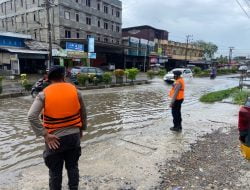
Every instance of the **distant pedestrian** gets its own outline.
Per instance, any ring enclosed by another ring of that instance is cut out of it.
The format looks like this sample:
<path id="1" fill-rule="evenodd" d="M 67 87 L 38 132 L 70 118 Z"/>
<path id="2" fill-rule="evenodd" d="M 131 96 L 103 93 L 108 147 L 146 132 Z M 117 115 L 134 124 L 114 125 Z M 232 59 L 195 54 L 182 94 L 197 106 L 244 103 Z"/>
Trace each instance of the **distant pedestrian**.
<path id="1" fill-rule="evenodd" d="M 49 186 L 50 190 L 61 190 L 63 166 L 65 164 L 68 176 L 68 185 L 70 190 L 78 190 L 79 176 L 78 161 L 81 154 L 80 140 L 83 130 L 86 130 L 87 126 L 86 112 L 83 100 L 80 93 L 77 91 L 76 87 L 69 83 L 66 83 L 64 79 L 65 71 L 64 67 L 60 66 L 53 66 L 48 73 L 48 78 L 51 84 L 38 94 L 29 111 L 28 115 L 28 119 L 37 137 L 43 136 L 45 141 L 45 150 L 43 154 L 46 166 L 49 168 Z M 42 118 L 43 122 L 41 123 L 39 119 L 39 116 L 42 111 Z"/>
<path id="2" fill-rule="evenodd" d="M 183 79 L 181 76 L 182 73 L 179 71 L 175 71 L 173 72 L 175 81 L 169 94 L 171 101 L 170 106 L 172 109 L 173 122 L 174 126 L 170 128 L 170 130 L 180 132 L 182 129 L 182 121 L 181 110 L 181 106 L 184 100 L 184 96 L 185 84 Z"/>

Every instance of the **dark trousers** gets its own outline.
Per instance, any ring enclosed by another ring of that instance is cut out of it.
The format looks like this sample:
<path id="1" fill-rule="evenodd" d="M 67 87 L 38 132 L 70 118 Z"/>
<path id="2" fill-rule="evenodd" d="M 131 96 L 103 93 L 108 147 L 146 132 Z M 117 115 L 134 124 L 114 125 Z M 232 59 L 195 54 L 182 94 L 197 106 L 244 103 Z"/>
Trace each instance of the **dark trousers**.
<path id="1" fill-rule="evenodd" d="M 60 146 L 58 150 L 53 150 L 49 149 L 47 145 L 43 155 L 45 162 L 46 165 L 49 169 L 49 186 L 50 190 L 61 190 L 62 182 L 62 181 L 63 166 L 65 162 L 65 167 L 67 171 L 68 177 L 68 185 L 70 190 L 77 190 L 78 188 L 79 180 L 79 176 L 78 161 L 81 154 L 80 139 L 80 134 L 71 134 L 73 135 L 69 135 L 61 137 L 60 138 L 59 143 L 60 141 Z"/>
<path id="2" fill-rule="evenodd" d="M 175 101 L 172 107 L 172 112 L 174 127 L 177 128 L 182 128 L 182 123 L 181 125 L 182 120 L 181 113 L 181 106 L 184 100 L 182 99 L 180 100 L 175 100 Z"/>

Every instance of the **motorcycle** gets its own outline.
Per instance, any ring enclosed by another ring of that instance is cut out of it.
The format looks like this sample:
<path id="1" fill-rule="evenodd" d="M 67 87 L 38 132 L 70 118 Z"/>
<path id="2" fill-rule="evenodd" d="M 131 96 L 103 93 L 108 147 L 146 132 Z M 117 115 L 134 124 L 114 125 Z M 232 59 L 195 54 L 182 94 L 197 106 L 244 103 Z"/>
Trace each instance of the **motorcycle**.
<path id="1" fill-rule="evenodd" d="M 50 83 L 47 81 L 43 79 L 39 79 L 33 86 L 31 90 L 31 95 L 34 99 L 39 93 L 39 92 L 43 91 L 43 89 L 47 87 Z"/>

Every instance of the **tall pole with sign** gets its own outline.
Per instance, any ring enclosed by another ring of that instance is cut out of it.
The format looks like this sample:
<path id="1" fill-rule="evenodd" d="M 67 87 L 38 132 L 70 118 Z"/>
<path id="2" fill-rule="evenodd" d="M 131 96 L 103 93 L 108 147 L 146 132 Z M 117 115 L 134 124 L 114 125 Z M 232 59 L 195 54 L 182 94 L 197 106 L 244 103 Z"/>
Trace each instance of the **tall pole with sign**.
<path id="1" fill-rule="evenodd" d="M 95 50 L 94 45 L 95 47 L 95 39 L 93 37 L 89 37 L 91 38 L 88 38 L 88 53 L 89 63 L 88 63 L 90 67 L 91 58 L 92 60 L 93 56 L 92 58 L 92 52 L 93 54 Z"/>
<path id="2" fill-rule="evenodd" d="M 51 6 L 51 2 L 48 0 L 46 0 L 45 6 L 46 6 L 47 23 L 48 33 L 49 48 L 48 63 L 48 68 L 49 70 L 52 65 L 53 60 L 52 55 L 52 36 L 51 38 L 52 34 L 51 27 L 50 19 L 50 15 L 49 10 Z"/>

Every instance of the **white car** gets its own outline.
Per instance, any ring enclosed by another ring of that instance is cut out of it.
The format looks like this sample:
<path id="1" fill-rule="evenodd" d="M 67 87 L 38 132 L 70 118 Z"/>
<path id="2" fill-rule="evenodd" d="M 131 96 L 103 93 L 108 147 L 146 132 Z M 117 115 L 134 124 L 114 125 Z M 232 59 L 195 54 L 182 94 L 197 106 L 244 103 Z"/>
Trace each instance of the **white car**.
<path id="1" fill-rule="evenodd" d="M 173 72 L 176 71 L 180 71 L 182 73 L 181 76 L 182 77 L 185 79 L 189 78 L 193 78 L 193 74 L 191 70 L 192 69 L 184 68 L 176 68 L 172 70 L 165 75 L 163 79 L 165 82 L 172 83 L 174 82 L 174 76 Z"/>

